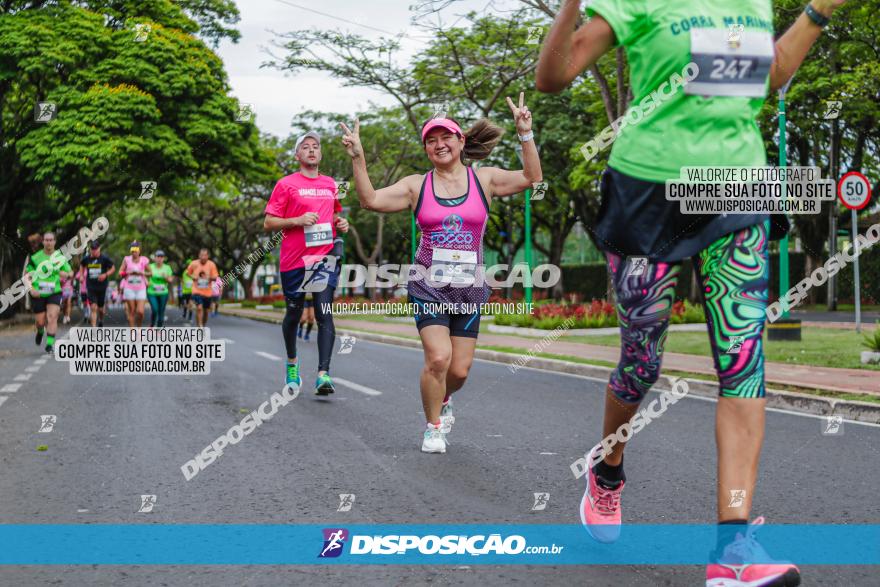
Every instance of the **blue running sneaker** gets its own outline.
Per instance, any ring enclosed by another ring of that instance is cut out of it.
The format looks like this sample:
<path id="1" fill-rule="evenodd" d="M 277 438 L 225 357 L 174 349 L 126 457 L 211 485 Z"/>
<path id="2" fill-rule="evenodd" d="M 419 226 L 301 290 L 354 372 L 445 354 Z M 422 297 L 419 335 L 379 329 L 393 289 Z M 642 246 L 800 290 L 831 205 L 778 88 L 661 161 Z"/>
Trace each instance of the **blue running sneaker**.
<path id="1" fill-rule="evenodd" d="M 335 388 L 329 375 L 326 373 L 317 377 L 315 385 L 315 394 L 321 396 L 325 396 L 335 392 Z"/>
<path id="2" fill-rule="evenodd" d="M 295 386 L 298 390 L 301 386 L 301 379 L 298 368 L 298 363 L 288 363 L 286 367 L 286 384 L 289 386 Z"/>

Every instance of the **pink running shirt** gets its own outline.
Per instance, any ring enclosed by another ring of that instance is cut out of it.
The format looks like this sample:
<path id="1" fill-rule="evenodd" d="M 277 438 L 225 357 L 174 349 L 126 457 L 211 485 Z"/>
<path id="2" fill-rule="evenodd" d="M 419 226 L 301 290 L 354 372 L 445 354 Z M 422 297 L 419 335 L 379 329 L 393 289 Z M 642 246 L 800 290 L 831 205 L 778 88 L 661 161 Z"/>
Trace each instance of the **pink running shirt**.
<path id="1" fill-rule="evenodd" d="M 133 261 L 132 256 L 131 255 L 124 257 L 124 262 L 126 270 L 126 276 L 124 280 L 124 287 L 133 291 L 145 290 L 147 287 L 147 279 L 144 273 L 149 264 L 149 259 L 143 255 L 139 257 L 138 262 Z M 141 274 L 136 275 L 132 275 L 132 269 L 140 268 Z"/>
<path id="2" fill-rule="evenodd" d="M 319 260 L 331 252 L 336 231 L 334 223 L 334 213 L 342 210 L 341 204 L 336 196 L 337 190 L 335 181 L 327 176 L 320 175 L 316 178 L 309 178 L 298 172 L 281 178 L 276 185 L 265 209 L 265 213 L 282 218 L 299 217 L 308 212 L 316 212 L 319 216 L 318 222 L 314 225 L 306 227 L 299 226 L 290 228 L 284 230 L 280 254 L 280 268 L 282 272 L 303 267 Z"/>

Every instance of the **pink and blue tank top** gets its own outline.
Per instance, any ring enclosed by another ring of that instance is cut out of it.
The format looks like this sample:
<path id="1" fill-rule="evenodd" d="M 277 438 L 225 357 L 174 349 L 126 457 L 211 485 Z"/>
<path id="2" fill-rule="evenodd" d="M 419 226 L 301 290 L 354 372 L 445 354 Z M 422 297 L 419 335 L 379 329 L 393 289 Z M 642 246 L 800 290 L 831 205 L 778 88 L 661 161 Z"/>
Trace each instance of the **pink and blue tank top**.
<path id="1" fill-rule="evenodd" d="M 468 190 L 464 195 L 454 198 L 439 198 L 435 195 L 433 171 L 427 173 L 423 182 L 415 212 L 416 221 L 421 233 L 413 269 L 410 273 L 407 292 L 413 297 L 431 301 L 464 304 L 482 304 L 488 300 L 490 289 L 483 277 L 483 240 L 488 220 L 488 204 L 474 170 L 468 167 Z M 413 278 L 416 270 L 431 280 Z"/>

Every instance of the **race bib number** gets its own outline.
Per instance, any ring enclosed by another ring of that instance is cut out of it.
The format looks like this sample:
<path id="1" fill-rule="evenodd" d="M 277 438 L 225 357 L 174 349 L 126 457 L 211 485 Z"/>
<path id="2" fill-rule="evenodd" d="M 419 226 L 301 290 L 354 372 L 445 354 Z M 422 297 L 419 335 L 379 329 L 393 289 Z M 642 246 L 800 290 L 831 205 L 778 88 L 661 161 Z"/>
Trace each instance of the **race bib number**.
<path id="1" fill-rule="evenodd" d="M 97 279 L 101 274 L 101 268 L 99 267 L 97 268 L 89 268 L 88 271 L 88 277 L 92 279 Z"/>
<path id="2" fill-rule="evenodd" d="M 210 280 L 207 278 L 199 278 L 197 281 L 197 287 L 201 289 L 204 289 L 209 287 Z"/>
<path id="3" fill-rule="evenodd" d="M 142 283 L 141 278 L 140 276 L 129 276 L 127 279 L 128 284 L 131 285 L 139 285 Z"/>
<path id="4" fill-rule="evenodd" d="M 159 293 L 165 293 L 167 289 L 165 284 L 156 284 L 153 286 L 154 292 Z"/>
<path id="5" fill-rule="evenodd" d="M 452 284 L 470 285 L 474 283 L 477 264 L 477 251 L 464 251 L 439 248 L 434 248 L 432 258 L 431 277 L 433 281 Z"/>
<path id="6" fill-rule="evenodd" d="M 50 294 L 54 293 L 55 289 L 55 283 L 47 281 L 39 281 L 39 292 L 42 294 Z"/>
<path id="7" fill-rule="evenodd" d="M 333 233 L 330 223 L 316 223 L 316 224 L 304 227 L 305 241 L 307 247 L 311 247 L 332 244 L 333 240 Z"/>
<path id="8" fill-rule="evenodd" d="M 766 83 L 774 55 L 773 37 L 767 32 L 738 30 L 733 27 L 729 30 L 698 28 L 691 29 L 691 59 L 699 68 L 697 76 L 685 86 L 685 93 L 692 95 L 764 98 L 766 94 Z"/>

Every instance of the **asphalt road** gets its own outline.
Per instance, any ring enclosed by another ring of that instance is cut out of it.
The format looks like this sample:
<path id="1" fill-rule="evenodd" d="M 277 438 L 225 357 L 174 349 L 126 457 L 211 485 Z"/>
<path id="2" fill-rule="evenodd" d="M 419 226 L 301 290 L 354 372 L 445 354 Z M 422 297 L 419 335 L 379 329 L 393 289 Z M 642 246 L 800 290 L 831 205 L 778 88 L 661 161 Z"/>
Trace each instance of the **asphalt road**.
<path id="1" fill-rule="evenodd" d="M 210 523 L 337 524 L 446 523 L 575 524 L 584 481 L 575 479 L 569 466 L 599 439 L 604 381 L 527 369 L 511 374 L 506 366 L 477 360 L 465 388 L 456 397 L 457 420 L 447 455 L 423 455 L 419 450 L 423 421 L 418 391 L 421 351 L 358 340 L 350 354 L 334 354 L 332 369 L 339 391 L 328 401 L 304 393 L 190 481 L 185 481 L 179 467 L 281 387 L 284 350 L 278 326 L 222 316 L 211 320 L 212 338 L 227 338 L 227 360 L 213 365 L 210 376 L 71 376 L 66 362 L 33 363 L 43 357 L 27 325 L 0 334 L 0 390 L 19 377 L 19 389 L 0 393 L 0 520 L 6 524 Z M 703 585 L 703 566 L 365 566 L 253 566 L 57 566 L 0 568 L 0 585 L 511 585 Z M 843 436 L 822 436 L 820 419 L 772 411 L 768 416 L 759 488 L 752 510 L 772 523 L 880 523 L 877 462 L 880 428 L 846 423 Z M 635 437 L 627 453 L 628 484 L 623 497 L 624 523 L 713 523 L 715 496 L 714 402 L 686 397 Z M 876 585 L 876 567 L 803 567 L 805 585 Z M 305 385 L 313 382 L 318 351 L 314 342 L 299 344 Z M 337 512 L 340 492 L 357 495 L 351 512 Z M 137 512 L 142 493 L 158 496 L 151 514 Z M 550 493 L 547 510 L 532 511 L 534 492 Z M 52 433 L 38 433 L 43 414 L 58 416 Z M 181 325 L 177 308 L 170 308 L 171 325 Z M 121 325 L 123 311 L 115 309 L 110 324 Z"/>

